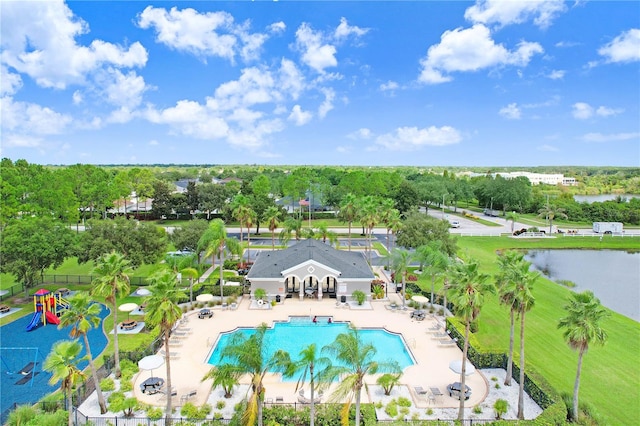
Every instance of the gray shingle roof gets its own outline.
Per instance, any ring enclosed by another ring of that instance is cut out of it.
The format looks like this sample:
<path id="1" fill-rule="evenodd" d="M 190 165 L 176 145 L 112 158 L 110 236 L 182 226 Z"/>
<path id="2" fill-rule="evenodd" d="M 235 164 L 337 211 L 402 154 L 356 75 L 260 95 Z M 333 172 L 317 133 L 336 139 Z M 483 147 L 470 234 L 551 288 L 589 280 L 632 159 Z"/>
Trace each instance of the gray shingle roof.
<path id="1" fill-rule="evenodd" d="M 327 244 L 312 239 L 308 239 L 283 250 L 273 251 L 261 251 L 250 270 L 247 279 L 256 278 L 282 278 L 281 272 L 296 266 L 309 260 L 313 260 L 326 266 L 341 272 L 340 278 L 353 278 L 372 279 L 376 278 L 361 252 L 354 251 L 350 252 L 335 249 Z"/>

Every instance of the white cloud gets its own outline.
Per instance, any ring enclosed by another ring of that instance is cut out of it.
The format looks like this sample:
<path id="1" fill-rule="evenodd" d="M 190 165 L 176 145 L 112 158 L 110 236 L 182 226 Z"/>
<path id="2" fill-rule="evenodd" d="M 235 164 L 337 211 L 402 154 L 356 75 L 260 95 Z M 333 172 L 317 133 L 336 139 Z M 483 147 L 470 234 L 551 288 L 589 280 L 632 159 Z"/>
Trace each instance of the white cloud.
<path id="1" fill-rule="evenodd" d="M 384 92 L 384 91 L 388 91 L 392 92 L 398 89 L 399 88 L 399 84 L 396 82 L 391 80 L 387 82 L 380 85 L 380 90 Z"/>
<path id="2" fill-rule="evenodd" d="M 515 103 L 511 103 L 505 107 L 501 108 L 499 112 L 500 115 L 508 119 L 512 119 L 516 120 L 521 118 L 521 112 L 517 104 Z"/>
<path id="3" fill-rule="evenodd" d="M 574 118 L 583 120 L 588 119 L 593 116 L 594 111 L 592 107 L 588 104 L 583 102 L 578 102 L 573 105 L 572 114 Z"/>
<path id="4" fill-rule="evenodd" d="M 459 143 L 462 139 L 461 135 L 455 128 L 448 126 L 439 127 L 432 126 L 420 129 L 416 127 L 405 127 L 397 128 L 395 133 L 389 133 L 376 137 L 376 144 L 380 145 L 390 150 L 409 151 L 417 150 L 424 146 L 442 146 Z"/>
<path id="5" fill-rule="evenodd" d="M 637 140 L 640 142 L 640 132 L 631 132 L 629 133 L 617 133 L 613 134 L 591 133 L 586 134 L 581 138 L 587 142 L 596 142 L 600 143 L 607 142 L 614 142 L 632 140 Z"/>
<path id="6" fill-rule="evenodd" d="M 556 152 L 560 150 L 556 147 L 551 145 L 546 144 L 544 145 L 539 146 L 536 148 L 540 151 L 551 152 Z"/>
<path id="7" fill-rule="evenodd" d="M 22 86 L 22 80 L 19 74 L 12 73 L 8 70 L 6 66 L 0 64 L 0 96 L 11 95 L 15 94 Z"/>
<path id="8" fill-rule="evenodd" d="M 487 27 L 478 23 L 471 28 L 465 29 L 458 28 L 454 30 L 446 31 L 442 34 L 440 43 L 429 47 L 426 58 L 421 60 L 422 69 L 419 78 L 420 82 L 432 84 L 446 82 L 452 79 L 444 74 L 459 71 L 466 72 L 505 65 L 526 66 L 534 54 L 542 53 L 543 49 L 538 43 L 520 42 L 515 50 L 509 51 L 502 45 L 495 44 Z"/>
<path id="9" fill-rule="evenodd" d="M 320 91 L 325 95 L 325 99 L 322 103 L 318 109 L 318 115 L 320 118 L 324 118 L 328 112 L 334 108 L 333 103 L 335 96 L 335 91 L 330 88 L 324 88 Z"/>
<path id="10" fill-rule="evenodd" d="M 350 26 L 348 23 L 346 18 L 342 17 L 339 25 L 334 32 L 334 36 L 336 40 L 340 40 L 345 39 L 353 34 L 356 37 L 360 37 L 366 34 L 370 30 L 367 28 L 362 28 L 355 26 Z"/>
<path id="11" fill-rule="evenodd" d="M 348 138 L 358 140 L 368 140 L 372 138 L 374 136 L 370 129 L 366 128 L 360 128 L 360 129 L 347 135 Z"/>
<path id="12" fill-rule="evenodd" d="M 280 21 L 270 25 L 267 27 L 270 33 L 281 33 L 285 31 L 286 29 L 286 25 L 284 22 Z"/>
<path id="13" fill-rule="evenodd" d="M 78 90 L 75 90 L 72 96 L 72 101 L 74 105 L 78 105 L 82 103 L 84 100 L 82 93 Z"/>
<path id="14" fill-rule="evenodd" d="M 19 101 L 15 102 L 12 98 L 7 96 L 0 99 L 0 108 L 2 119 L 1 124 L 1 128 L 3 136 L 3 145 L 8 146 L 17 146 L 14 144 L 19 144 L 19 146 L 33 146 L 40 140 L 39 136 L 61 134 L 73 120 L 69 115 L 59 113 L 49 108 L 32 103 Z"/>
<path id="15" fill-rule="evenodd" d="M 89 32 L 88 25 L 79 18 L 75 17 L 70 9 L 61 1 L 47 1 L 45 2 L 3 2 L 2 11 L 3 16 L 0 37 L 2 45 L 2 62 L 20 72 L 28 75 L 41 86 L 63 89 L 72 84 L 85 84 L 88 75 L 103 66 L 131 68 L 145 66 L 147 59 L 147 52 L 138 41 L 127 47 L 117 45 L 99 40 L 94 40 L 87 46 L 77 45 L 76 38 Z"/>
<path id="16" fill-rule="evenodd" d="M 526 22 L 532 19 L 535 25 L 546 29 L 558 15 L 566 10 L 566 6 L 564 0 L 525 1 L 503 0 L 476 0 L 476 4 L 468 8 L 465 12 L 465 18 L 474 23 L 491 24 L 495 24 L 503 27 L 512 24 L 517 24 Z"/>
<path id="17" fill-rule="evenodd" d="M 292 109 L 291 113 L 288 118 L 288 120 L 293 121 L 297 126 L 301 126 L 309 122 L 312 118 L 313 114 L 307 111 L 303 111 L 299 105 L 295 105 Z"/>
<path id="18" fill-rule="evenodd" d="M 352 151 L 352 147 L 348 146 L 337 146 L 335 151 L 341 154 L 349 153 Z"/>
<path id="19" fill-rule="evenodd" d="M 290 60 L 282 58 L 277 78 L 278 80 L 278 87 L 284 92 L 288 93 L 293 100 L 297 100 L 304 89 L 306 85 L 304 76 L 300 70 L 296 67 L 295 63 Z"/>
<path id="20" fill-rule="evenodd" d="M 302 54 L 302 61 L 308 66 L 322 74 L 326 68 L 337 66 L 337 60 L 335 56 L 337 51 L 333 45 L 324 43 L 323 36 L 320 31 L 315 31 L 306 23 L 302 23 L 296 32 L 296 47 Z"/>
<path id="21" fill-rule="evenodd" d="M 574 118 L 583 120 L 588 119 L 596 115 L 602 117 L 607 117 L 617 115 L 625 111 L 623 109 L 619 109 L 602 106 L 595 108 L 587 103 L 582 102 L 578 102 L 573 105 L 572 114 Z"/>
<path id="22" fill-rule="evenodd" d="M 640 29 L 630 29 L 630 30 L 622 33 L 613 39 L 614 40 L 600 48 L 597 53 L 606 58 L 606 62 L 614 63 L 621 62 L 633 62 L 640 61 Z"/>
<path id="23" fill-rule="evenodd" d="M 564 70 L 553 70 L 546 76 L 550 79 L 555 80 L 563 79 L 566 74 L 566 71 Z"/>
<path id="24" fill-rule="evenodd" d="M 139 106 L 142 100 L 142 95 L 148 88 L 142 77 L 137 75 L 136 71 L 131 71 L 125 74 L 116 69 L 110 69 L 100 75 L 97 79 L 102 81 L 103 91 L 103 98 L 111 104 L 119 107 L 123 107 L 131 110 Z"/>
<path id="25" fill-rule="evenodd" d="M 159 144 L 159 142 L 158 141 L 154 139 L 154 140 L 149 141 L 148 145 L 149 144 L 151 146 L 158 146 Z"/>

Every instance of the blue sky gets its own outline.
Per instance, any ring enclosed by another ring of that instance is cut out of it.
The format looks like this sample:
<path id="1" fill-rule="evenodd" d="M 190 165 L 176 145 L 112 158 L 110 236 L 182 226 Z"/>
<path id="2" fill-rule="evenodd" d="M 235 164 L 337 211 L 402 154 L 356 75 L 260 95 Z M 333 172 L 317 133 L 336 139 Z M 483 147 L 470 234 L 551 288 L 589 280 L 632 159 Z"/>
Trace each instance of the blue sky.
<path id="1" fill-rule="evenodd" d="M 479 0 L 475 2 L 265 1 L 212 2 L 124 1 L 115 2 L 1 1 L 1 156 L 43 164 L 143 164 L 160 163 L 493 166 L 584 165 L 640 166 L 640 1 L 519 1 Z"/>

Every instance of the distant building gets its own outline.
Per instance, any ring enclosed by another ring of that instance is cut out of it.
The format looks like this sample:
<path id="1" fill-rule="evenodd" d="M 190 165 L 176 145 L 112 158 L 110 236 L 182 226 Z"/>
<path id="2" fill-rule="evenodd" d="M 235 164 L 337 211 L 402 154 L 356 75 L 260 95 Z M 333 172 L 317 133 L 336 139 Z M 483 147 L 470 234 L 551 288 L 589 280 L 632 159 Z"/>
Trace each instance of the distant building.
<path id="1" fill-rule="evenodd" d="M 485 174 L 481 173 L 463 172 L 459 174 L 470 177 L 474 177 L 490 175 L 495 178 L 498 174 L 499 175 L 506 179 L 511 179 L 519 177 L 525 177 L 530 181 L 532 185 L 544 184 L 551 185 L 557 185 L 572 186 L 577 184 L 576 179 L 571 177 L 566 177 L 562 174 L 545 174 L 522 171 L 518 171 L 514 172 L 505 172 L 489 173 Z"/>

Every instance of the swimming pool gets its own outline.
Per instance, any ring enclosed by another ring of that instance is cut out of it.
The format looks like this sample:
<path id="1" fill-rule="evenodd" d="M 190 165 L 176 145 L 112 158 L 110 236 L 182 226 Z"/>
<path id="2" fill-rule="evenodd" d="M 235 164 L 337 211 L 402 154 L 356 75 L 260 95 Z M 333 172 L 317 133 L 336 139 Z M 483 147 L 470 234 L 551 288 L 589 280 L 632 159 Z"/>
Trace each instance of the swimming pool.
<path id="1" fill-rule="evenodd" d="M 56 325 L 41 326 L 30 332 L 24 331 L 32 318 L 32 313 L 29 314 L 0 328 L 0 390 L 0 423 L 4 424 L 7 415 L 14 403 L 20 404 L 35 403 L 45 395 L 58 389 L 59 385 L 52 386 L 48 384 L 51 374 L 42 370 L 42 364 L 56 341 L 69 339 L 69 327 L 59 330 Z M 99 327 L 90 331 L 88 336 L 94 358 L 103 351 L 107 343 L 107 338 L 103 332 L 101 323 Z M 35 364 L 33 380 L 24 381 L 25 375 L 21 374 L 20 370 L 35 360 Z M 102 319 L 108 315 L 109 311 L 104 305 L 100 315 Z M 84 339 L 78 339 L 83 347 L 80 357 L 85 355 Z M 84 361 L 79 364 L 81 368 L 85 368 L 89 362 Z M 11 349 L 16 347 L 32 349 L 15 350 Z"/>
<path id="2" fill-rule="evenodd" d="M 325 346 L 333 342 L 339 334 L 348 332 L 350 326 L 348 322 L 336 322 L 328 323 L 328 317 L 318 317 L 316 324 L 308 317 L 292 317 L 287 321 L 274 322 L 273 327 L 267 329 L 265 336 L 265 357 L 269 357 L 277 350 L 283 350 L 289 353 L 293 360 L 298 359 L 301 350 L 314 342 L 319 351 Z M 406 345 L 402 336 L 380 328 L 357 329 L 363 342 L 373 344 L 377 351 L 374 360 L 378 362 L 385 362 L 396 361 L 402 369 L 415 364 L 415 360 Z M 242 333 L 249 335 L 254 334 L 257 328 L 239 328 L 233 331 L 221 334 L 212 348 L 212 352 L 208 359 L 208 364 L 217 365 L 221 363 L 221 352 L 235 334 Z M 295 381 L 297 377 L 289 379 Z"/>

